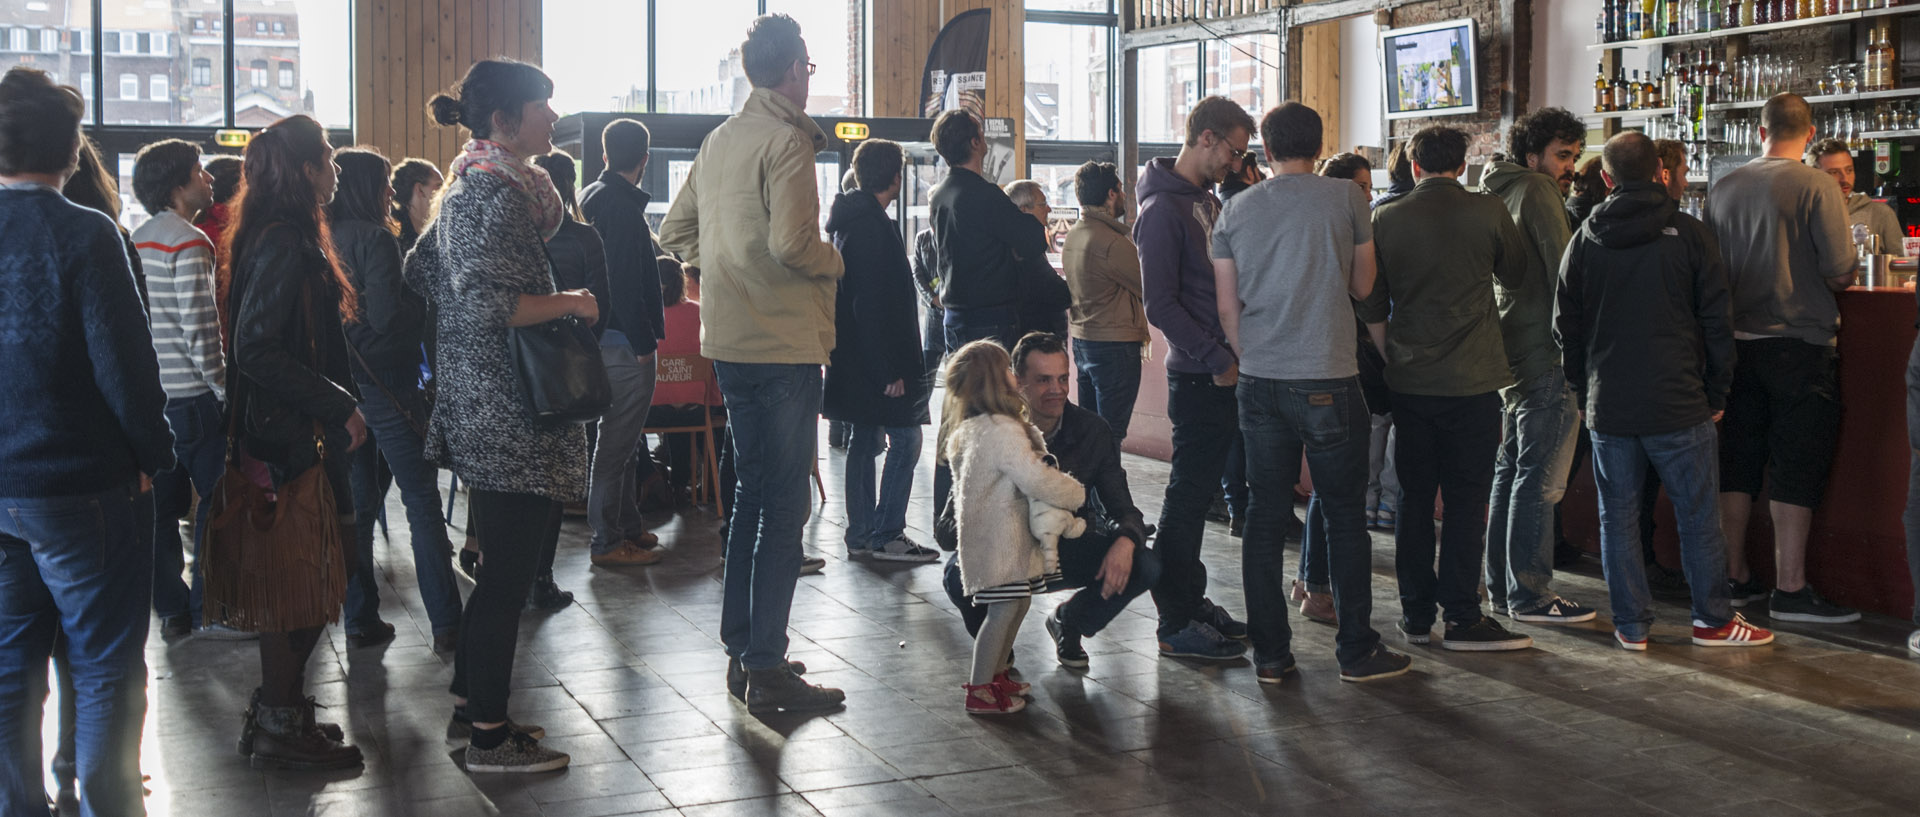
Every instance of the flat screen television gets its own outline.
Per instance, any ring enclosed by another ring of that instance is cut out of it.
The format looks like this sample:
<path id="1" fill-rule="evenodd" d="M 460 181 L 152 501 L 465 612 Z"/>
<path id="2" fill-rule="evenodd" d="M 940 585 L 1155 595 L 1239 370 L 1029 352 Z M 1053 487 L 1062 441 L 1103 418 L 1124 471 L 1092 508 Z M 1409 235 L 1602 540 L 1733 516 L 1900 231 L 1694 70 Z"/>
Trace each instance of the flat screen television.
<path id="1" fill-rule="evenodd" d="M 1473 19 L 1462 19 L 1413 27 L 1381 31 L 1380 38 L 1386 119 L 1393 119 L 1473 113 L 1478 110 L 1476 41 L 1476 25 Z"/>

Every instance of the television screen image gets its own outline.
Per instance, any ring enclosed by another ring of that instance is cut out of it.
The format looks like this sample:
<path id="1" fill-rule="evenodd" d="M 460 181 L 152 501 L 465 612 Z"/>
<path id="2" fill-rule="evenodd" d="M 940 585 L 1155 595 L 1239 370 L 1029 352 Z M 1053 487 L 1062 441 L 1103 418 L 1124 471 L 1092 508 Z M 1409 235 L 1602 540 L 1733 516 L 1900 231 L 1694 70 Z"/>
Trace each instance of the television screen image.
<path id="1" fill-rule="evenodd" d="M 1382 72 L 1387 118 L 1391 119 L 1475 112 L 1478 108 L 1475 48 L 1475 23 L 1470 18 L 1410 28 L 1384 31 L 1381 35 Z"/>

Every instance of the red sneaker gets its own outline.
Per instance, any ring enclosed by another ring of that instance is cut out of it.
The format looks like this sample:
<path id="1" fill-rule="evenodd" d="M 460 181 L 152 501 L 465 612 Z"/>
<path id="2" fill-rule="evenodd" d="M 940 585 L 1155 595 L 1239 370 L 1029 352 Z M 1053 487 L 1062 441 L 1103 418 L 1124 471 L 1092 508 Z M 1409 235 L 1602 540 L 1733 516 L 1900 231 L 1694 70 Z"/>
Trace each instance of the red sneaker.
<path id="1" fill-rule="evenodd" d="M 1614 634 L 1619 645 L 1624 649 L 1632 651 L 1646 651 L 1648 647 L 1648 641 L 1647 637 L 1632 638 L 1617 630 Z M 1696 639 L 1701 630 L 1696 627 Z"/>
<path id="2" fill-rule="evenodd" d="M 1031 691 L 1031 684 L 1011 679 L 1009 672 L 1004 671 L 994 676 L 990 684 L 1008 695 L 1017 696 L 1025 696 Z"/>
<path id="3" fill-rule="evenodd" d="M 1707 647 L 1752 647 L 1766 645 L 1773 642 L 1774 636 L 1771 631 L 1751 625 L 1737 612 L 1728 623 L 1718 628 L 1707 627 L 1699 620 L 1694 620 L 1692 640 L 1695 645 Z"/>
<path id="4" fill-rule="evenodd" d="M 992 682 L 982 685 L 962 684 L 967 693 L 965 708 L 969 715 L 994 715 L 1015 713 L 1023 710 L 1026 705 L 1026 699 L 1002 689 L 998 684 Z"/>

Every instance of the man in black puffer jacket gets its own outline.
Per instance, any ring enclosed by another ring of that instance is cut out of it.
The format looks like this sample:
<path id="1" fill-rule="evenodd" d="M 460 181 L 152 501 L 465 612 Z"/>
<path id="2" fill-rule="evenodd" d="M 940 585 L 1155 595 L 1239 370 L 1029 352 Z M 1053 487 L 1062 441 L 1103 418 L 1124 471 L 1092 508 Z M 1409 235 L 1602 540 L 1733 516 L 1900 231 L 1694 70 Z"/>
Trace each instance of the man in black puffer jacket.
<path id="1" fill-rule="evenodd" d="M 1576 234 L 1562 260 L 1555 323 L 1567 379 L 1587 413 L 1602 522 L 1602 554 L 1618 644 L 1629 650 L 1645 650 L 1651 623 L 1648 586 L 1634 518 L 1648 461 L 1664 482 L 1675 508 L 1683 565 L 1692 593 L 1693 643 L 1704 646 L 1753 646 L 1772 640 L 1764 631 L 1746 625 L 1732 610 L 1726 584 L 1725 540 L 1718 514 L 1717 422 L 1724 411 L 1733 371 L 1734 355 L 1727 276 L 1716 238 L 1700 221 L 1682 213 L 1655 178 L 1661 166 L 1653 141 L 1634 131 L 1609 139 L 1602 158 L 1612 192 Z"/>

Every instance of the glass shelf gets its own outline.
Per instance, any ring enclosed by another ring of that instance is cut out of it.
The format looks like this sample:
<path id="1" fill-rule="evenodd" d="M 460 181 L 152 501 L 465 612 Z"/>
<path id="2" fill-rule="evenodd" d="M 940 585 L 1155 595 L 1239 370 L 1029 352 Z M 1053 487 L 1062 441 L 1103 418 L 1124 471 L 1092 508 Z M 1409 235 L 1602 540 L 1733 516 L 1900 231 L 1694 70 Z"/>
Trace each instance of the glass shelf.
<path id="1" fill-rule="evenodd" d="M 1920 11 L 1920 6 L 1908 5 L 1862 11 L 1848 12 L 1766 24 L 1716 29 L 1712 31 L 1605 43 L 1596 43 L 1585 46 L 1589 50 L 1615 50 L 1638 47 L 1702 41 L 1735 35 L 1761 33 L 1848 22 Z"/>

